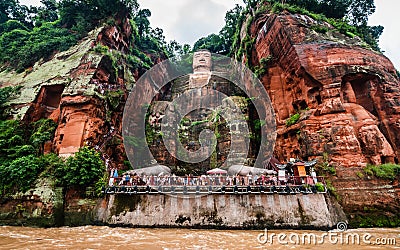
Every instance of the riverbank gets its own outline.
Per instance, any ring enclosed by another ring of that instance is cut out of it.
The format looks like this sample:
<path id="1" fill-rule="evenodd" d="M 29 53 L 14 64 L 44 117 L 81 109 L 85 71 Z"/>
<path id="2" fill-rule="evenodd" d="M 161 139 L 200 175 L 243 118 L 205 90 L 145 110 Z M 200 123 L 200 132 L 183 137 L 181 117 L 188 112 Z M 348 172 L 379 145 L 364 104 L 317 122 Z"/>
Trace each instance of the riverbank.
<path id="1" fill-rule="evenodd" d="M 370 181 L 371 186 L 361 194 L 355 189 L 345 189 L 344 185 L 337 191 L 339 195 L 334 196 L 329 193 L 297 192 L 272 192 L 266 189 L 264 193 L 258 192 L 248 192 L 246 188 L 236 193 L 224 193 L 220 190 L 210 194 L 207 190 L 198 194 L 179 194 L 175 195 L 170 192 L 154 192 L 140 194 L 132 192 L 104 194 L 98 198 L 91 190 L 65 190 L 53 187 L 44 183 L 37 188 L 26 193 L 6 198 L 0 199 L 0 225 L 30 226 L 41 227 L 104 225 L 129 227 L 170 228 L 254 229 L 272 228 L 299 229 L 313 229 L 324 230 L 334 228 L 337 223 L 341 221 L 347 222 L 350 228 L 382 226 L 380 227 L 394 227 L 399 226 L 400 219 L 384 210 L 370 208 L 363 205 L 364 209 L 353 210 L 351 201 L 361 205 L 379 193 L 397 196 L 389 186 L 384 189 Z M 353 199 L 356 195 L 364 197 L 365 201 Z M 342 208 L 336 199 L 348 206 Z M 388 203 L 395 209 L 397 203 Z"/>

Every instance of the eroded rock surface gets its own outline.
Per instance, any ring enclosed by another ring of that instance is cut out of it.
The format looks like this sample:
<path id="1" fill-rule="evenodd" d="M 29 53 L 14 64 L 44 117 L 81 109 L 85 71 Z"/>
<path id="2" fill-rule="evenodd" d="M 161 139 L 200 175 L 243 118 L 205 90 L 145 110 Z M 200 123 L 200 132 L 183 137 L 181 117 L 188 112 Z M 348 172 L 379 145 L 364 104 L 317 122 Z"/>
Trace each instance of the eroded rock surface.
<path id="1" fill-rule="evenodd" d="M 265 70 L 260 77 L 271 98 L 276 113 L 277 129 L 277 139 L 274 153 L 279 160 L 283 161 L 292 157 L 306 160 L 318 158 L 336 168 L 336 174 L 330 177 L 343 207 L 350 219 L 370 217 L 372 221 L 380 216 L 390 219 L 398 214 L 398 208 L 400 189 L 397 181 L 375 179 L 364 175 L 363 168 L 368 164 L 398 163 L 400 159 L 400 87 L 394 66 L 385 56 L 370 49 L 357 37 L 352 38 L 338 32 L 330 24 L 314 20 L 307 16 L 285 12 L 278 15 L 265 12 L 253 21 L 248 30 L 242 29 L 242 40 L 246 35 L 255 40 L 252 50 L 241 58 L 255 68 Z M 329 30 L 324 33 L 318 33 L 313 27 L 323 26 Z"/>
<path id="2" fill-rule="evenodd" d="M 123 162 L 126 158 L 123 151 L 123 142 L 121 133 L 122 127 L 122 114 L 125 101 L 129 90 L 134 83 L 139 71 L 131 69 L 122 61 L 117 62 L 117 68 L 113 63 L 117 54 L 127 52 L 131 43 L 131 27 L 127 18 L 116 21 L 116 26 L 104 26 L 93 31 L 75 46 L 66 51 L 57 54 L 50 60 L 46 62 L 38 62 L 30 71 L 19 74 L 7 71 L 0 72 L 1 86 L 22 86 L 20 95 L 11 101 L 12 113 L 15 118 L 19 117 L 28 122 L 36 121 L 42 118 L 50 118 L 58 123 L 54 141 L 46 144 L 46 152 L 53 151 L 62 156 L 70 156 L 77 152 L 80 147 L 87 145 L 92 147 L 101 152 L 107 163 L 108 167 L 122 167 Z M 100 52 L 108 47 L 110 54 Z"/>
<path id="3" fill-rule="evenodd" d="M 311 159 L 325 153 L 329 154 L 331 160 L 345 167 L 362 166 L 369 163 L 378 165 L 389 162 L 397 162 L 400 158 L 400 143 L 398 135 L 400 127 L 400 91 L 399 82 L 393 65 L 386 57 L 365 47 L 357 37 L 351 38 L 337 32 L 327 23 L 318 22 L 304 15 L 285 13 L 279 15 L 266 13 L 255 21 L 250 28 L 250 36 L 255 38 L 254 48 L 251 54 L 250 63 L 266 69 L 261 79 L 269 93 L 276 113 L 278 135 L 275 153 L 280 160 L 286 160 L 292 157 L 306 159 Z M 325 33 L 318 33 L 311 28 L 317 25 L 326 27 L 330 30 Z M 292 124 L 286 122 L 296 113 L 300 113 L 300 119 Z"/>

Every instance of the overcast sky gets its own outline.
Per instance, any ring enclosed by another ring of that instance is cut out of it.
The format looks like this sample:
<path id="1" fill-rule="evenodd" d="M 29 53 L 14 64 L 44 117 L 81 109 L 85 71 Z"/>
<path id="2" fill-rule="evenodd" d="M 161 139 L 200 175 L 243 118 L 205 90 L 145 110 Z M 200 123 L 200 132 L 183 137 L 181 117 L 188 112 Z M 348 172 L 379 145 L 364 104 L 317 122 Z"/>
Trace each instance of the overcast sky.
<path id="1" fill-rule="evenodd" d="M 200 38 L 212 33 L 218 33 L 224 24 L 224 19 L 226 11 L 233 8 L 236 3 L 242 4 L 243 0 L 137 0 L 142 8 L 147 8 L 151 10 L 152 14 L 150 21 L 153 28 L 158 27 L 162 28 L 167 41 L 176 40 L 182 44 L 187 43 L 191 45 Z M 400 0 L 375 0 L 376 11 L 370 18 L 369 25 L 380 25 L 384 26 L 384 31 L 380 39 L 380 46 L 386 56 L 388 56 L 394 64 L 396 68 L 400 70 L 400 34 L 398 26 L 400 22 L 400 15 L 397 13 L 400 8 Z M 41 0 L 20 0 L 20 4 L 31 5 L 37 5 Z"/>

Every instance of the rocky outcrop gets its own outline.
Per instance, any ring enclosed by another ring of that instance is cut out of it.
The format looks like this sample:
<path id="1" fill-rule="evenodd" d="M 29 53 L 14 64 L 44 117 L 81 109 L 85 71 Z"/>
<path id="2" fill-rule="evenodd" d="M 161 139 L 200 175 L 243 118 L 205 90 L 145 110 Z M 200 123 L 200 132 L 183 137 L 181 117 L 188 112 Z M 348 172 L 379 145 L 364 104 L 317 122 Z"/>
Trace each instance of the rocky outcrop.
<path id="1" fill-rule="evenodd" d="M 285 160 L 291 157 L 306 159 L 320 156 L 325 152 L 329 154 L 332 160 L 346 167 L 357 166 L 365 166 L 366 163 L 378 164 L 398 161 L 400 157 L 400 143 L 398 139 L 400 112 L 400 91 L 399 82 L 393 65 L 386 57 L 365 47 L 357 37 L 350 38 L 334 30 L 330 24 L 314 20 L 307 16 L 285 12 L 279 15 L 266 13 L 254 21 L 250 29 L 255 42 L 249 61 L 254 65 L 265 68 L 265 72 L 262 76 L 262 81 L 269 93 L 276 113 L 278 137 L 275 152 L 279 159 Z M 286 122 L 295 113 L 301 114 L 299 120 L 291 124 Z M 312 28 L 317 26 L 325 27 L 328 31 L 320 34 Z"/>
<path id="2" fill-rule="evenodd" d="M 387 216 L 398 215 L 399 185 L 389 180 L 379 180 L 363 177 L 362 170 L 368 164 L 398 163 L 400 159 L 400 84 L 392 63 L 383 55 L 370 49 L 357 37 L 351 37 L 340 33 L 329 24 L 322 21 L 317 21 L 307 16 L 284 11 L 278 15 L 267 12 L 260 14 L 249 24 L 244 24 L 241 34 L 243 40 L 254 40 L 252 49 L 241 58 L 260 73 L 260 77 L 271 98 L 276 115 L 277 129 L 277 139 L 274 153 L 279 160 L 284 161 L 292 157 L 306 160 L 318 158 L 336 168 L 336 175 L 331 177 L 345 211 L 353 218 L 356 211 L 367 210 L 372 207 L 374 211 L 380 211 Z"/>
<path id="3" fill-rule="evenodd" d="M 62 226 L 64 223 L 64 200 L 62 188 L 54 188 L 50 182 L 42 179 L 34 188 L 25 193 L 18 193 L 10 197 L 1 197 L 0 202 L 0 225 L 20 225 L 48 227 L 53 226 Z"/>
<path id="4" fill-rule="evenodd" d="M 139 76 L 137 70 L 129 68 L 120 55 L 127 52 L 132 44 L 131 36 L 132 32 L 129 20 L 125 19 L 117 20 L 115 25 L 101 27 L 93 31 L 75 46 L 66 51 L 57 54 L 49 61 L 36 63 L 31 70 L 19 74 L 7 71 L 0 72 L 1 86 L 21 86 L 21 94 L 11 101 L 11 111 L 15 118 L 19 117 L 28 122 L 36 121 L 42 118 L 50 118 L 58 123 L 53 142 L 47 143 L 46 152 L 55 152 L 62 156 L 69 156 L 78 151 L 80 147 L 87 145 L 93 147 L 101 152 L 107 163 L 113 164 L 107 167 L 122 167 L 126 158 L 123 151 L 122 137 L 121 133 L 122 127 L 122 113 L 128 90 Z"/>

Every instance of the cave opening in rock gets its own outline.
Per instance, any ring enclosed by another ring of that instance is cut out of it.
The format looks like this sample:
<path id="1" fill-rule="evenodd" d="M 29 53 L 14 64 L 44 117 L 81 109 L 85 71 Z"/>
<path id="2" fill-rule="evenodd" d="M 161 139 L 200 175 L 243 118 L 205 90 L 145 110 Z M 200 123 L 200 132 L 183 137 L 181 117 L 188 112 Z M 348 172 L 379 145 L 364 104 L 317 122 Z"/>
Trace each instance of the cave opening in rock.
<path id="1" fill-rule="evenodd" d="M 64 89 L 64 86 L 62 85 L 52 85 L 48 86 L 43 86 L 42 88 L 46 89 L 44 91 L 43 101 L 42 104 L 50 108 L 57 108 L 59 105 L 61 100 L 61 96 Z"/>
<path id="2" fill-rule="evenodd" d="M 58 84 L 60 85 L 52 85 L 42 86 L 35 100 L 27 113 L 26 117 L 24 119 L 28 122 L 34 122 L 44 118 L 49 118 L 53 113 L 59 107 L 61 100 L 62 94 L 64 89 L 64 85 Z"/>
<path id="3" fill-rule="evenodd" d="M 308 107 L 307 102 L 304 100 L 298 100 L 296 101 L 292 104 L 292 105 L 294 109 L 294 110 L 298 111 L 302 110 L 306 110 Z"/>
<path id="4" fill-rule="evenodd" d="M 308 92 L 308 97 L 310 108 L 315 108 L 319 105 L 322 104 L 322 100 L 320 94 L 320 87 L 312 87 Z"/>
<path id="5" fill-rule="evenodd" d="M 344 77 L 341 87 L 342 98 L 344 102 L 355 103 L 363 107 L 368 111 L 375 116 L 378 116 L 375 105 L 375 101 L 373 99 L 374 92 L 374 88 L 373 83 L 376 76 L 369 75 L 365 74 L 352 74 Z"/>

